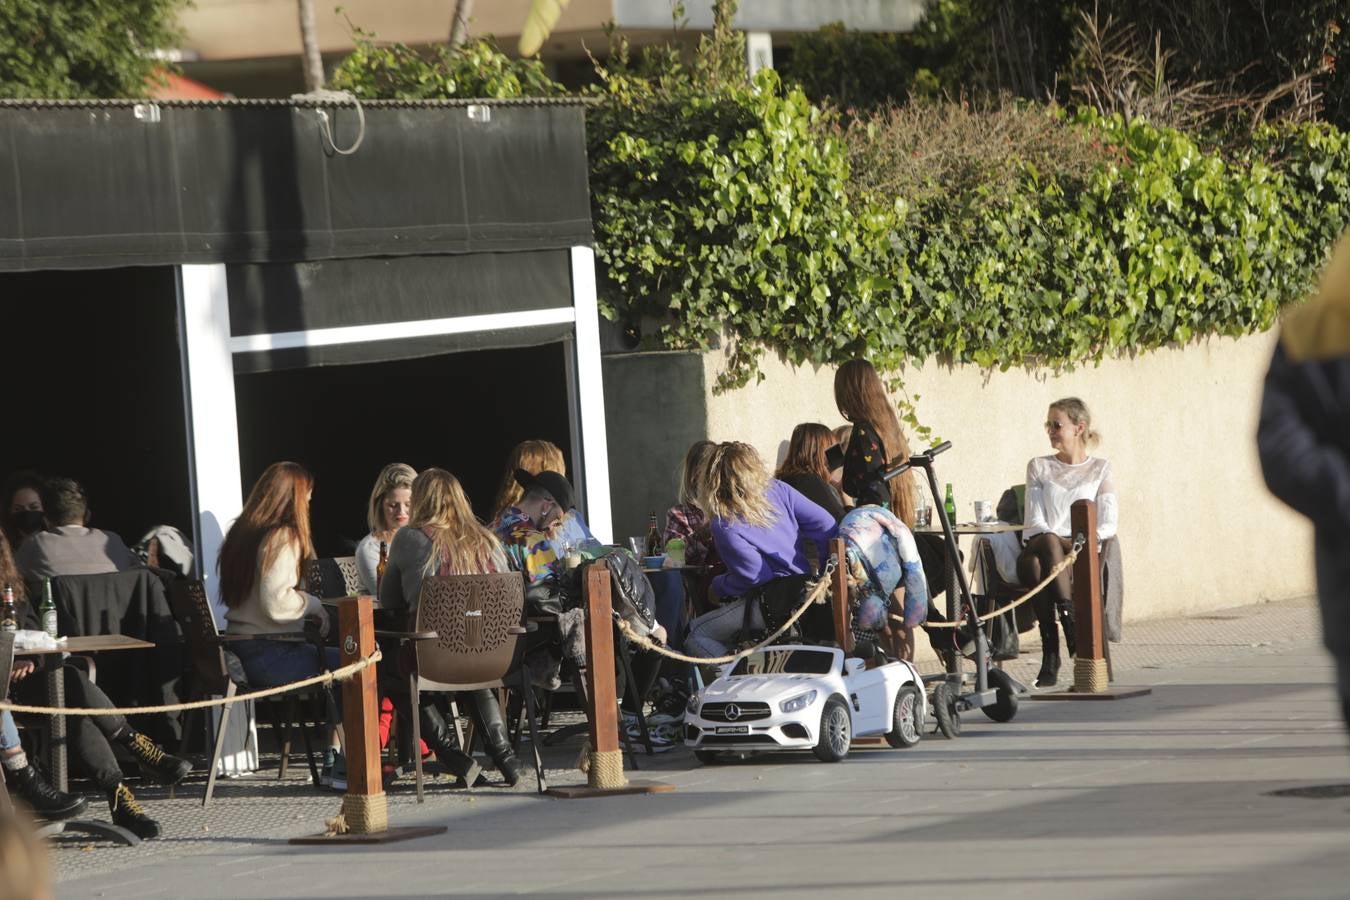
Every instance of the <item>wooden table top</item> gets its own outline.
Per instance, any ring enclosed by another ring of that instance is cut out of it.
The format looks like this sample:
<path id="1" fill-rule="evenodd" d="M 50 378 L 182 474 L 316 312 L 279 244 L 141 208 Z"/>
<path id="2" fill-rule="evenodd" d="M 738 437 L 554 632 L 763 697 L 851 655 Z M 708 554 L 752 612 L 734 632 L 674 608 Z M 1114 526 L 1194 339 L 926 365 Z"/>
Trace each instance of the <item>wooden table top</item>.
<path id="1" fill-rule="evenodd" d="M 956 534 L 966 535 L 975 534 L 987 534 L 1017 531 L 1023 531 L 1024 525 L 1000 522 L 984 523 L 971 523 L 957 523 L 952 525 L 952 531 Z M 943 534 L 940 524 L 934 524 L 927 527 L 914 529 L 916 533 L 928 533 Z"/>
<path id="2" fill-rule="evenodd" d="M 44 655 L 63 652 L 80 653 L 155 648 L 154 643 L 123 635 L 103 635 L 71 636 L 55 647 L 38 649 L 14 649 L 15 656 L 36 655 Z"/>

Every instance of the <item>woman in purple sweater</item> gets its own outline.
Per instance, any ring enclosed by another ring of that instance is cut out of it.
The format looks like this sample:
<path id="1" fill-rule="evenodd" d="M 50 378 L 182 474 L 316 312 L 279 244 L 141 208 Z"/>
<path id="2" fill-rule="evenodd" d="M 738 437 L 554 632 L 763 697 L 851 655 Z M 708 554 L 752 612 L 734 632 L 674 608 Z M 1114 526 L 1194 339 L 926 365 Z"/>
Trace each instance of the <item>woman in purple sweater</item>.
<path id="1" fill-rule="evenodd" d="M 746 623 L 745 595 L 775 579 L 811 573 L 802 541 L 808 539 L 823 548 L 836 532 L 835 517 L 788 485 L 772 478 L 757 451 L 746 443 L 730 442 L 719 444 L 706 458 L 698 505 L 710 515 L 712 540 L 728 571 L 714 579 L 710 588 L 722 605 L 692 621 L 685 645 L 692 655 L 708 657 L 726 655 L 729 642 Z M 751 629 L 763 629 L 766 624 L 755 600 L 748 619 Z"/>

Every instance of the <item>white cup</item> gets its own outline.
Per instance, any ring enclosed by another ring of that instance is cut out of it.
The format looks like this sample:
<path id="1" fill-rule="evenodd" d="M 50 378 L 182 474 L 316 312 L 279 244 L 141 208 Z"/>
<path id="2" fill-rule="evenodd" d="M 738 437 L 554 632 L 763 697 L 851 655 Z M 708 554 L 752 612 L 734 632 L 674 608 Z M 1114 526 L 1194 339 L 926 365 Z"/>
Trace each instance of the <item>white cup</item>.
<path id="1" fill-rule="evenodd" d="M 993 512 L 992 503 L 986 500 L 978 500 L 973 502 L 974 510 L 975 523 L 988 523 L 995 521 Z"/>

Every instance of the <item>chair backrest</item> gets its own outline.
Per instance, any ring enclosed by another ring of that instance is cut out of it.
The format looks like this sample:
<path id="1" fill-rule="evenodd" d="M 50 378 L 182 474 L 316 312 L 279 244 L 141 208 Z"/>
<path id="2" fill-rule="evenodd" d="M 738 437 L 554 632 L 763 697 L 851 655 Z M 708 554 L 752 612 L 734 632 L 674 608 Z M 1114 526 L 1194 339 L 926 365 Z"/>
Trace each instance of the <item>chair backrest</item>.
<path id="1" fill-rule="evenodd" d="M 491 574 L 451 576 L 429 576 L 424 579 L 417 610 L 416 631 L 436 631 L 437 639 L 418 641 L 416 647 L 419 679 L 426 690 L 463 690 L 500 685 L 515 666 L 524 610 L 524 581 L 518 572 Z"/>
<path id="2" fill-rule="evenodd" d="M 217 639 L 219 635 L 214 619 L 209 599 L 203 583 L 199 580 L 184 580 L 175 581 L 169 596 L 171 609 L 182 631 L 190 658 L 193 672 L 203 693 L 221 694 L 227 689 L 229 678 L 223 651 Z"/>
<path id="3" fill-rule="evenodd" d="M 354 555 L 345 557 L 321 558 L 311 560 L 306 564 L 305 571 L 306 586 L 309 592 L 323 599 L 344 597 L 361 591 L 359 573 Z"/>
<path id="4" fill-rule="evenodd" d="M 0 677 L 0 703 L 8 699 L 9 681 L 9 675 L 12 670 L 14 654 L 14 647 L 15 635 L 10 632 L 0 632 L 0 672 L 3 672 L 3 677 Z"/>

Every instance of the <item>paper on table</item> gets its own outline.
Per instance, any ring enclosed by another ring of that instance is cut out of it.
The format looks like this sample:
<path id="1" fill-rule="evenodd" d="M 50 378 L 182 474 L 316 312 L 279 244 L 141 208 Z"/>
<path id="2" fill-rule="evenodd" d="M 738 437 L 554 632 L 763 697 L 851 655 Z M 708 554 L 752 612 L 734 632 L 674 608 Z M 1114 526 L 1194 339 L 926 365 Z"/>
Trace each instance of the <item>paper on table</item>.
<path id="1" fill-rule="evenodd" d="M 38 650 L 53 649 L 66 642 L 66 637 L 54 638 L 44 631 L 32 630 L 20 630 L 15 633 L 14 649 L 17 651 L 22 650 Z"/>

